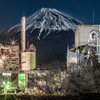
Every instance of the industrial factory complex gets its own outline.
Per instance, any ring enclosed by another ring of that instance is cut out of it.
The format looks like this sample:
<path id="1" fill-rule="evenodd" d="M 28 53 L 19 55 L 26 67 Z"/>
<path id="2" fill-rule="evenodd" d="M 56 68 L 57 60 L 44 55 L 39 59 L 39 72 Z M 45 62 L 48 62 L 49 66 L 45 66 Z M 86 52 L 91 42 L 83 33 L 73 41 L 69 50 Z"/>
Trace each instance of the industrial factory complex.
<path id="1" fill-rule="evenodd" d="M 58 94 L 65 93 L 61 91 L 63 91 L 62 84 L 64 83 L 64 79 L 67 77 L 66 70 L 62 70 L 54 69 L 53 70 L 49 69 L 50 70 L 44 69 L 40 69 L 36 67 L 36 49 L 34 45 L 32 43 L 27 49 L 26 37 L 26 19 L 24 15 L 21 20 L 21 46 L 18 45 L 15 40 L 11 40 L 9 43 L 5 44 L 0 44 L 0 93 L 5 94 L 9 94 L 9 93 L 13 94 L 22 93 L 32 94 L 41 93 L 56 93 Z M 71 65 L 74 64 L 78 64 L 83 62 L 84 60 L 88 66 L 88 64 L 93 65 L 93 58 L 95 54 L 98 60 L 98 63 L 100 63 L 100 25 L 79 25 L 76 30 L 75 35 L 75 46 L 72 48 L 67 50 L 67 65 L 66 69 Z"/>
<path id="2" fill-rule="evenodd" d="M 70 49 L 68 49 L 67 56 L 67 66 L 70 66 L 70 64 L 82 64 L 82 62 L 86 62 L 86 65 L 93 66 L 94 64 L 94 62 L 100 63 L 100 25 L 79 25 L 76 30 L 75 35 L 75 47 L 74 47 Z"/>
<path id="3" fill-rule="evenodd" d="M 46 93 L 53 93 L 51 92 L 56 90 L 57 93 L 62 93 L 58 90 L 56 89 L 57 87 L 60 88 L 61 86 L 61 82 L 64 82 L 62 81 L 65 77 L 65 72 L 63 71 L 59 72 L 56 68 L 56 70 L 49 70 L 36 68 L 36 49 L 34 45 L 32 44 L 28 47 L 30 48 L 25 48 L 27 47 L 26 38 L 26 19 L 24 15 L 21 20 L 21 46 L 18 45 L 15 40 L 11 40 L 6 44 L 0 44 L 0 93 L 3 94 L 18 94 L 18 93 L 31 95 L 35 94 Z M 54 83 L 55 80 L 55 85 Z M 55 86 L 56 84 L 56 88 Z"/>
<path id="4" fill-rule="evenodd" d="M 31 44 L 29 48 L 27 50 L 26 47 L 26 28 L 25 30 L 26 24 L 26 19 L 24 15 L 21 20 L 21 46 L 20 48 L 18 44 L 17 44 L 15 40 L 11 40 L 9 43 L 5 44 L 0 44 L 0 85 L 1 93 L 17 93 L 18 88 L 21 92 L 26 87 L 28 87 L 25 85 L 28 84 L 28 80 L 25 78 L 28 77 L 28 73 L 31 73 L 28 71 L 30 71 L 36 68 L 36 51 L 35 47 Z M 27 81 L 27 82 L 26 84 L 26 79 Z"/>

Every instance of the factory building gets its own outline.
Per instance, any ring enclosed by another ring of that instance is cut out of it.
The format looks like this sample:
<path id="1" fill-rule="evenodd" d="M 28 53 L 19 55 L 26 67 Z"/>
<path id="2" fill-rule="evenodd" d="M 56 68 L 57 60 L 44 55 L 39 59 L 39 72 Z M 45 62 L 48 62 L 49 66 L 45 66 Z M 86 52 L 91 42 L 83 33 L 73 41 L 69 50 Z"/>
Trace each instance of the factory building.
<path id="1" fill-rule="evenodd" d="M 21 47 L 19 47 L 19 45 L 14 42 L 16 41 L 12 41 L 11 44 L 5 45 L 0 44 L 0 79 L 0 90 L 3 90 L 1 91 L 0 92 L 2 94 L 10 94 L 22 93 L 26 93 L 31 95 L 43 93 L 54 93 L 61 94 L 62 92 L 62 85 L 64 81 L 65 78 L 66 80 L 66 72 L 64 69 L 63 71 L 58 69 L 52 69 L 46 70 L 48 69 L 42 69 L 36 68 L 36 49 L 34 45 L 32 44 L 30 44 L 29 48 L 25 48 L 27 47 L 26 38 L 26 19 L 24 15 L 21 20 Z"/>
<path id="2" fill-rule="evenodd" d="M 21 55 L 21 70 L 25 70 L 23 71 L 27 70 L 31 70 L 36 68 L 36 54 L 37 53 L 28 51 L 26 52 L 22 52 Z"/>
<path id="3" fill-rule="evenodd" d="M 88 44 L 90 35 L 90 33 L 98 33 L 96 34 L 100 33 L 100 25 L 79 25 L 76 30 L 75 35 L 75 47 L 82 46 Z"/>
<path id="4" fill-rule="evenodd" d="M 4 90 L 1 92 L 5 94 L 8 93 L 16 93 L 18 89 L 22 91 L 22 90 L 26 88 L 28 83 L 28 73 L 29 73 L 35 69 L 36 69 L 36 50 L 35 46 L 32 45 L 34 44 L 30 44 L 29 48 L 25 48 L 27 47 L 26 38 L 26 19 L 24 15 L 21 20 L 21 46 L 20 48 L 18 44 L 17 44 L 15 40 L 11 40 L 11 41 L 4 45 L 5 44 L 0 44 L 0 90 Z"/>
<path id="5" fill-rule="evenodd" d="M 84 58 L 84 55 L 83 54 L 78 52 L 78 50 L 74 51 L 70 50 L 67 50 L 67 66 L 70 66 L 70 64 L 75 65 L 73 64 L 78 64 L 82 62 Z"/>
<path id="6" fill-rule="evenodd" d="M 96 55 L 98 59 L 98 63 L 100 63 L 100 25 L 79 25 L 76 30 L 75 35 L 75 47 L 71 48 L 73 49 L 68 50 L 67 55 L 67 65 L 68 67 L 71 63 L 75 63 L 78 64 L 85 60 L 86 60 L 87 64 L 90 63 L 90 65 L 93 65 L 93 59 L 94 55 Z"/>
<path id="7" fill-rule="evenodd" d="M 0 93 L 4 93 L 4 94 L 12 92 L 10 93 L 16 93 L 16 90 L 18 86 L 18 73 L 12 73 L 12 71 L 7 72 L 9 71 L 3 71 L 1 72 L 0 70 L 0 91 L 1 89 Z"/>
<path id="8" fill-rule="evenodd" d="M 0 44 L 0 69 L 3 70 L 17 70 L 19 67 L 19 46 L 14 44 L 12 45 L 13 44 L 4 45 Z M 11 41 L 11 43 L 12 43 L 12 42 Z"/>
<path id="9" fill-rule="evenodd" d="M 35 45 L 34 47 L 32 43 L 29 48 L 26 48 L 26 43 L 27 45 L 26 40 L 26 19 L 24 15 L 21 20 L 21 47 L 19 47 L 19 46 L 16 42 L 15 40 L 11 40 L 11 41 L 4 45 L 5 44 L 0 44 L 0 70 L 11 70 L 15 71 L 13 70 L 17 71 L 21 70 L 26 71 L 32 70 L 36 68 L 36 50 Z"/>

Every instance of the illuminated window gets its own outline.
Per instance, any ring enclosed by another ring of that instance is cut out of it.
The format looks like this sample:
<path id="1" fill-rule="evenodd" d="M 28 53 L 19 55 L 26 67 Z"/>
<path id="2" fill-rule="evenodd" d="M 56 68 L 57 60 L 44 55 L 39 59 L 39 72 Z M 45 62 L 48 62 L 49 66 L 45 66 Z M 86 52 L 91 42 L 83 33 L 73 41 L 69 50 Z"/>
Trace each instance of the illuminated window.
<path id="1" fill-rule="evenodd" d="M 18 76 L 18 84 L 20 87 L 24 87 L 25 85 L 25 74 L 23 73 L 19 73 Z"/>
<path id="2" fill-rule="evenodd" d="M 11 73 L 2 73 L 2 76 L 11 76 Z"/>

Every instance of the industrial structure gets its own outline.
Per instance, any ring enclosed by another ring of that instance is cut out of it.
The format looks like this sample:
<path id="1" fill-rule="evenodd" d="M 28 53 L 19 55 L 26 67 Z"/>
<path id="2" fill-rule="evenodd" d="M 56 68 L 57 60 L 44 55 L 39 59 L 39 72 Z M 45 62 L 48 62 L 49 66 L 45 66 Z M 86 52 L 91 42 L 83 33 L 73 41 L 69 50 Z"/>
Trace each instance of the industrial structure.
<path id="1" fill-rule="evenodd" d="M 31 45 L 30 48 L 26 49 L 26 20 L 25 15 L 23 18 L 22 16 L 21 25 L 21 70 L 25 70 L 23 71 L 28 70 L 30 70 L 35 68 L 36 66 L 36 51 L 35 47 Z"/>
<path id="2" fill-rule="evenodd" d="M 12 44 L 6 45 L 4 45 L 0 44 L 0 68 L 1 70 L 5 69 L 3 70 L 8 70 L 12 69 L 13 70 L 17 70 L 19 66 L 19 46 L 17 45 Z"/>
<path id="3" fill-rule="evenodd" d="M 20 92 L 22 93 L 26 93 L 31 95 L 39 93 L 50 93 L 55 94 L 53 93 L 60 94 L 65 92 L 64 84 L 66 81 L 67 76 L 66 71 L 66 70 L 54 69 L 48 69 L 50 70 L 44 69 L 40 69 L 36 67 L 36 49 L 34 45 L 32 43 L 27 49 L 26 36 L 26 18 L 24 15 L 21 20 L 21 46 L 18 45 L 15 40 L 11 40 L 8 44 L 4 45 L 5 44 L 0 44 L 0 91 L 1 89 L 0 93 L 3 94 L 10 94 L 8 93 L 15 94 Z M 85 62 L 86 62 L 87 65 L 91 65 L 91 67 L 94 63 L 93 60 L 94 58 L 98 59 L 98 63 L 100 63 L 100 25 L 79 25 L 76 30 L 75 35 L 75 47 L 74 47 L 70 49 L 68 47 L 67 52 L 67 67 L 77 64 L 79 65 L 80 63 Z"/>
<path id="4" fill-rule="evenodd" d="M 62 89 L 62 85 L 64 81 L 65 78 L 66 80 L 66 72 L 64 71 L 59 70 L 55 69 L 56 70 L 52 69 L 46 70 L 48 69 L 42 69 L 36 68 L 36 50 L 35 46 L 32 45 L 34 44 L 30 44 L 29 48 L 27 48 L 26 37 L 26 19 L 24 15 L 21 20 L 21 46 L 18 45 L 15 40 L 11 40 L 8 44 L 4 45 L 5 44 L 0 44 L 0 93 L 3 94 L 15 94 L 20 93 L 24 94 L 26 93 L 30 95 L 33 95 L 39 93 L 57 93 L 61 94 L 63 87 Z"/>
<path id="5" fill-rule="evenodd" d="M 71 64 L 81 64 L 83 60 L 85 63 L 86 61 L 86 65 L 87 64 L 93 65 L 94 61 L 93 61 L 96 57 L 96 61 L 94 62 L 98 61 L 96 62 L 100 63 L 100 25 L 79 25 L 76 30 L 75 35 L 75 47 L 71 48 L 73 49 L 68 50 L 67 55 L 67 66 L 69 66 Z"/>
<path id="6" fill-rule="evenodd" d="M 36 68 L 36 52 L 35 45 L 34 47 L 32 43 L 29 48 L 26 48 L 26 19 L 24 15 L 21 20 L 21 46 L 20 48 L 18 44 L 17 44 L 15 40 L 11 40 L 9 43 L 4 45 L 5 44 L 0 44 L 0 85 L 1 93 L 7 94 L 8 93 L 16 93 L 18 89 L 22 91 L 26 87 L 28 80 L 27 75 L 28 77 L 28 73 L 32 70 Z"/>
<path id="7" fill-rule="evenodd" d="M 91 31 L 93 33 L 94 32 L 98 34 L 99 34 L 100 30 L 100 25 L 79 25 L 76 30 L 75 35 L 75 47 L 82 46 L 88 44 L 90 36 Z"/>

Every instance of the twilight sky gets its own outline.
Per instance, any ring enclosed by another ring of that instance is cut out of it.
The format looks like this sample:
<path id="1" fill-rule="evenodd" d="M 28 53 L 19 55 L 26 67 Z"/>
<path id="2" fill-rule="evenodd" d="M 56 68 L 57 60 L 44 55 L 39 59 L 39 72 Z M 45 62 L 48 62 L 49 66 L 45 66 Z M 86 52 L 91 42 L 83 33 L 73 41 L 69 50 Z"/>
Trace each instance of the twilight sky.
<path id="1" fill-rule="evenodd" d="M 59 10 L 74 17 L 79 20 L 83 22 L 84 23 L 92 24 L 93 20 L 93 9 L 94 11 L 94 23 L 96 24 L 100 24 L 100 0 L 0 0 L 0 31 L 2 31 L 8 28 L 9 28 L 15 24 L 17 24 L 19 21 L 20 23 L 21 15 L 22 17 L 24 10 L 25 12 L 26 17 L 29 16 L 39 9 L 43 8 L 41 7 L 50 8 L 54 8 Z"/>

